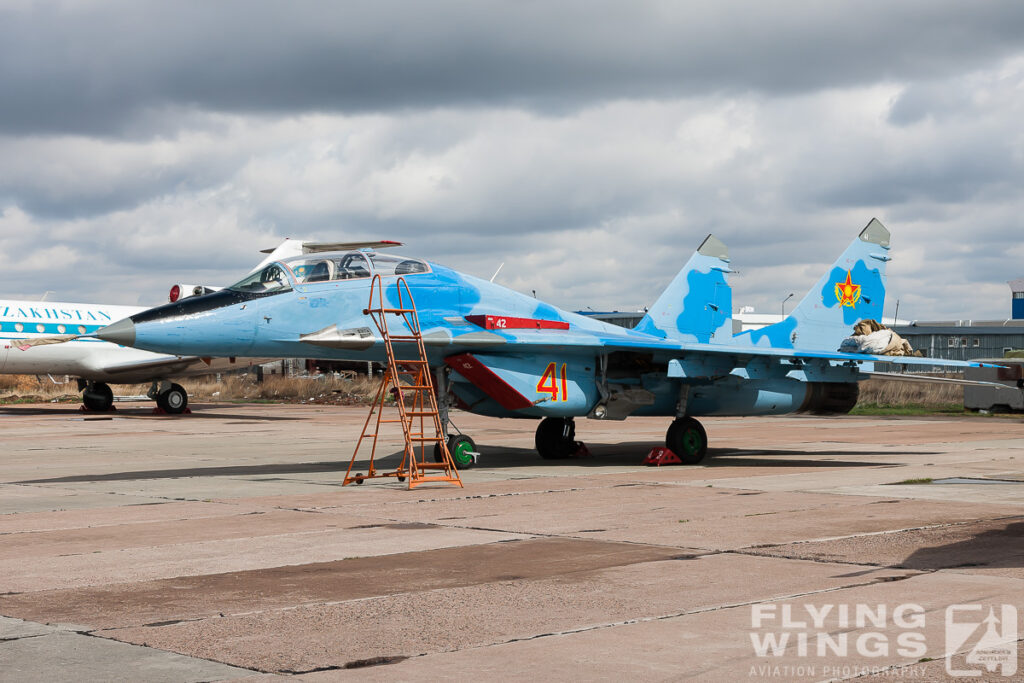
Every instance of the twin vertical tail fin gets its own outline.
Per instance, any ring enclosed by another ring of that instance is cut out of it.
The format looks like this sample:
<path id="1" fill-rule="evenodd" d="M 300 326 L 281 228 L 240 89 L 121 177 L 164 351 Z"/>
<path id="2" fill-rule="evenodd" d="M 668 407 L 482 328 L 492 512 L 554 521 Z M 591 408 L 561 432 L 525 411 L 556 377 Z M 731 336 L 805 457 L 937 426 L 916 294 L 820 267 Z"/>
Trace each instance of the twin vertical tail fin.
<path id="1" fill-rule="evenodd" d="M 732 337 L 732 321 L 731 317 L 732 297 L 726 274 L 730 273 L 727 247 L 713 235 L 709 235 L 637 325 L 637 331 L 659 337 L 685 341 L 727 343 Z"/>
<path id="2" fill-rule="evenodd" d="M 870 318 L 881 321 L 884 307 L 886 275 L 886 265 L 889 260 L 890 232 L 874 217 L 831 267 L 800 302 L 790 315 L 780 322 L 758 330 L 747 331 L 732 338 L 736 344 L 829 351 L 837 350 L 844 339 L 852 334 L 853 325 L 861 320 Z"/>

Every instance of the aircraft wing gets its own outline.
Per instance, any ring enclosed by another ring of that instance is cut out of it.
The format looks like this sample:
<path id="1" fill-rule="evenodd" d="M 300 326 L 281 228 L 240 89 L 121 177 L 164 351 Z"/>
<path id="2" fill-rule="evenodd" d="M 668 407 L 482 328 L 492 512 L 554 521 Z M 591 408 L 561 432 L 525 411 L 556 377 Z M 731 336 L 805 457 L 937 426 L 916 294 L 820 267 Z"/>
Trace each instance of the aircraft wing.
<path id="1" fill-rule="evenodd" d="M 570 328 L 498 330 L 481 328 L 472 324 L 454 326 L 448 325 L 422 328 L 423 343 L 427 348 L 451 349 L 451 353 L 486 351 L 490 353 L 556 352 L 569 350 L 620 351 L 633 351 L 694 360 L 705 358 L 719 369 L 744 367 L 757 358 L 805 364 L 811 361 L 824 361 L 841 365 L 852 363 L 883 363 L 899 365 L 958 368 L 973 367 L 995 367 L 991 364 L 910 356 L 885 356 L 868 354 L 779 348 L 764 346 L 689 342 L 657 337 L 624 329 L 620 332 L 580 330 Z M 302 336 L 299 340 L 314 346 L 359 350 L 368 348 L 379 340 L 369 327 L 340 330 L 333 326 Z"/>
<path id="2" fill-rule="evenodd" d="M 271 361 L 274 359 L 248 358 L 236 360 L 228 358 L 205 358 L 193 356 L 182 356 L 170 355 L 153 357 L 154 353 L 148 358 L 124 362 L 98 363 L 94 369 L 108 381 L 118 383 L 128 383 L 148 381 L 156 377 L 180 377 L 209 374 L 239 369 Z"/>
<path id="3" fill-rule="evenodd" d="M 707 357 L 742 367 L 754 358 L 761 358 L 805 362 L 816 360 L 863 363 L 868 362 L 913 366 L 961 368 L 970 367 L 997 367 L 986 363 L 911 356 L 889 356 L 855 353 L 779 348 L 763 346 L 685 342 L 626 331 L 622 333 L 610 332 L 595 333 L 571 330 L 516 330 L 515 334 L 506 334 L 470 329 L 464 334 L 452 333 L 451 328 L 437 328 L 424 331 L 424 343 L 429 346 L 448 345 L 470 349 L 483 347 L 497 352 L 504 346 L 509 351 L 575 349 L 589 348 L 611 351 L 678 352 L 681 357 Z"/>
<path id="4" fill-rule="evenodd" d="M 166 371 L 170 374 L 177 374 L 195 366 L 201 365 L 207 372 L 211 371 L 208 363 L 197 357 L 166 356 L 150 360 L 111 364 L 96 369 L 112 375 L 140 372 Z"/>

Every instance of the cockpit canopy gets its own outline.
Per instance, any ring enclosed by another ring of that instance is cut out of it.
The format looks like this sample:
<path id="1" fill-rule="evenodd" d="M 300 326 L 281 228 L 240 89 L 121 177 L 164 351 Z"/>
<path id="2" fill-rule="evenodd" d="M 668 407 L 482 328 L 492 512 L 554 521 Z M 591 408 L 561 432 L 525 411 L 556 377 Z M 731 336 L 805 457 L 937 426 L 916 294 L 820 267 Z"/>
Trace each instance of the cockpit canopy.
<path id="1" fill-rule="evenodd" d="M 377 273 L 384 277 L 430 272 L 429 266 L 423 260 L 370 252 L 355 252 L 310 254 L 294 257 L 270 264 L 261 270 L 251 274 L 230 288 L 235 291 L 268 293 L 291 289 L 293 284 L 299 285 L 365 278 Z"/>

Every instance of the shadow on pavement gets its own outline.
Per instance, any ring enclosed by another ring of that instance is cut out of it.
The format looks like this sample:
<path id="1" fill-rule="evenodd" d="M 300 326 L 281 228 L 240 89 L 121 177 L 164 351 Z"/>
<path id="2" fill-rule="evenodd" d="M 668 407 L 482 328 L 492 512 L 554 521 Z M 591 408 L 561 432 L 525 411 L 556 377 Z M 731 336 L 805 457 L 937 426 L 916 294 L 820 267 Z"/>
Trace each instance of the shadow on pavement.
<path id="1" fill-rule="evenodd" d="M 1024 567 L 1024 521 L 1008 520 L 1005 526 L 984 531 L 972 537 L 943 545 L 918 548 L 900 564 L 900 568 L 931 570 L 963 567 L 1010 568 Z M 947 531 L 955 533 L 964 531 L 970 527 L 955 527 Z"/>

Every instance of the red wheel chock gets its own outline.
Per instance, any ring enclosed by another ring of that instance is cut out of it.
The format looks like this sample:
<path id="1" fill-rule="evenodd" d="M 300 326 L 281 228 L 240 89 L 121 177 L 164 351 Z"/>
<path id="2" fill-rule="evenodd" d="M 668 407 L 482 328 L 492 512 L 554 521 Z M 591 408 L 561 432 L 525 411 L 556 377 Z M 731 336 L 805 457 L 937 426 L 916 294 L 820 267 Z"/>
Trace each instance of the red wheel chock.
<path id="1" fill-rule="evenodd" d="M 152 415 L 173 415 L 167 412 L 163 409 L 158 406 L 152 409 Z M 180 413 L 181 415 L 186 414 L 191 414 L 192 412 L 190 408 L 186 407 L 182 413 Z"/>
<path id="2" fill-rule="evenodd" d="M 654 447 L 647 455 L 644 459 L 641 464 L 648 466 L 659 466 L 666 465 L 683 464 L 679 457 L 672 451 L 665 447 Z"/>
<path id="3" fill-rule="evenodd" d="M 574 449 L 570 455 L 570 457 L 576 458 L 580 458 L 591 457 L 591 453 L 589 449 L 584 443 L 580 441 L 576 441 L 574 445 Z"/>

